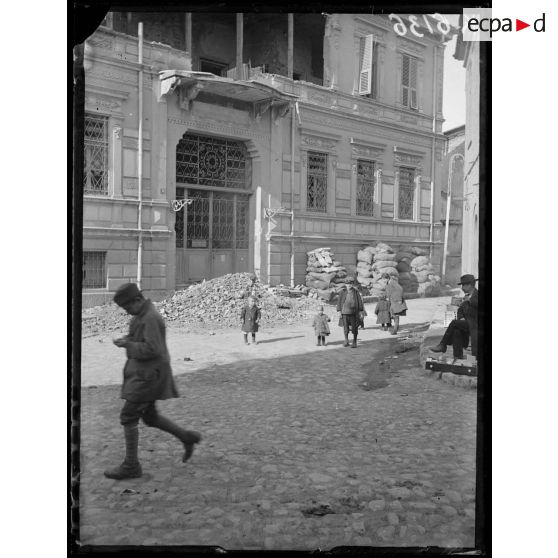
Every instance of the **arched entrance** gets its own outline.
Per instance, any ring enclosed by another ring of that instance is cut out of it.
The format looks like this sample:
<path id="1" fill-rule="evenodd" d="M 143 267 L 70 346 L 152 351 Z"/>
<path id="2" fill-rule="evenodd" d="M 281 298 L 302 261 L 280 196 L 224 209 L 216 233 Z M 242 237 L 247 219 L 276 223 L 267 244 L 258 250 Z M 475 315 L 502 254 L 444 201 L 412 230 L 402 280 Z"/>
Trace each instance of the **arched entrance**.
<path id="1" fill-rule="evenodd" d="M 192 203 L 177 212 L 175 224 L 176 242 L 176 283 L 177 287 L 196 281 L 213 278 L 229 273 L 248 271 L 249 233 L 249 204 L 251 172 L 248 152 L 243 142 L 190 133 L 186 133 L 179 141 L 176 150 L 176 199 L 193 199 Z"/>

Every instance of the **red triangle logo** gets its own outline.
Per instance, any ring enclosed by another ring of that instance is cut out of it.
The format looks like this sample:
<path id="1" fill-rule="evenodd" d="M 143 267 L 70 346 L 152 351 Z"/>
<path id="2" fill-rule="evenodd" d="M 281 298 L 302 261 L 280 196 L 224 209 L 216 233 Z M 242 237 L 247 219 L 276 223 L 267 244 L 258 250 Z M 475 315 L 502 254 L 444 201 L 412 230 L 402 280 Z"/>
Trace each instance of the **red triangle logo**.
<path id="1" fill-rule="evenodd" d="M 526 28 L 530 26 L 531 25 L 522 21 L 523 20 L 516 19 L 516 31 L 519 31 Z"/>

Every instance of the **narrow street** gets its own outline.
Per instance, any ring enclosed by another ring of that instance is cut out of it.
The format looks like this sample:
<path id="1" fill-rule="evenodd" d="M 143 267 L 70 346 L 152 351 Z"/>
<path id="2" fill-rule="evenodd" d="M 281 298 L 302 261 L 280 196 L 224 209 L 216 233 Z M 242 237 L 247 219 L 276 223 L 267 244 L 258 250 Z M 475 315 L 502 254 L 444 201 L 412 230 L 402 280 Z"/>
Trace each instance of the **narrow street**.
<path id="1" fill-rule="evenodd" d="M 242 346 L 239 331 L 200 336 L 197 346 L 179 347 L 179 330 L 169 330 L 169 342 L 180 398 L 158 403 L 159 409 L 182 426 L 201 431 L 203 438 L 189 463 L 181 464 L 181 447 L 173 437 L 140 425 L 140 457 L 145 475 L 140 479 L 117 481 L 104 478 L 103 470 L 120 462 L 124 453 L 122 429 L 117 420 L 121 405 L 117 373 L 113 385 L 102 385 L 104 362 L 120 371 L 125 357 L 110 342 L 110 337 L 84 340 L 83 363 L 80 524 L 82 544 L 189 545 L 217 545 L 229 549 L 326 549 L 342 545 L 467 547 L 474 545 L 476 392 L 450 386 L 420 374 L 417 349 L 395 354 L 396 338 L 375 328 L 373 312 L 368 308 L 369 315 L 357 350 L 342 347 L 341 332 L 334 322 L 328 346 L 317 348 L 307 325 L 298 331 L 270 330 L 261 333 L 259 346 Z M 402 328 L 428 320 L 428 313 L 441 299 L 409 301 L 410 312 Z M 218 345 L 225 347 L 213 362 L 197 363 L 198 354 L 209 352 Z M 229 337 L 238 348 L 224 356 Z"/>

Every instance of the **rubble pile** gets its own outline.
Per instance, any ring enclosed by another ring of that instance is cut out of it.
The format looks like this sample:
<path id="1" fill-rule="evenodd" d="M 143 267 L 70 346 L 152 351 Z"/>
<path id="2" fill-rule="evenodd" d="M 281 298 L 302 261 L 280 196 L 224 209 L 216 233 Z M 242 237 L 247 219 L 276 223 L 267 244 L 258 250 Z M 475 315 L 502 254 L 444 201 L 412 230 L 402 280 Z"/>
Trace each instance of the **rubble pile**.
<path id="1" fill-rule="evenodd" d="M 330 301 L 335 295 L 345 284 L 348 276 L 346 268 L 338 261 L 334 259 L 334 255 L 330 248 L 324 247 L 307 252 L 307 264 L 306 287 L 309 288 L 309 296 L 325 300 Z"/>
<path id="2" fill-rule="evenodd" d="M 319 301 L 303 296 L 299 298 L 284 296 L 279 296 L 260 283 L 253 273 L 237 273 L 224 276 L 192 285 L 185 289 L 176 292 L 170 297 L 154 304 L 169 326 L 174 327 L 190 326 L 194 329 L 215 329 L 231 327 L 240 327 L 240 313 L 249 296 L 254 296 L 261 311 L 261 327 L 299 323 L 315 314 L 319 305 Z M 131 317 L 113 304 L 84 310 L 82 314 L 82 337 L 120 330 L 125 330 Z"/>

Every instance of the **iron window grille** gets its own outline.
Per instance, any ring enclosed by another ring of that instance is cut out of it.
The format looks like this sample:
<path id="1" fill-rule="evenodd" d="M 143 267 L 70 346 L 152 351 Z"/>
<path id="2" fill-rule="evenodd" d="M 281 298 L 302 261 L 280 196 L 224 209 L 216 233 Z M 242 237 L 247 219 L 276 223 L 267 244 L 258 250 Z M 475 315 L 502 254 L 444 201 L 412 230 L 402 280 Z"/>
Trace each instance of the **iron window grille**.
<path id="1" fill-rule="evenodd" d="M 106 288 L 106 252 L 92 251 L 83 252 L 82 271 L 82 289 L 95 288 Z"/>
<path id="2" fill-rule="evenodd" d="M 94 195 L 108 195 L 108 117 L 90 114 L 86 114 L 84 125 L 84 193 Z"/>
<path id="3" fill-rule="evenodd" d="M 399 169 L 399 180 L 398 203 L 398 219 L 413 219 L 414 215 L 414 209 L 415 185 L 414 181 L 415 177 L 414 169 L 406 168 L 403 167 Z"/>
<path id="4" fill-rule="evenodd" d="M 317 212 L 327 212 L 327 154 L 315 152 L 308 152 L 307 183 L 307 210 Z"/>
<path id="5" fill-rule="evenodd" d="M 417 71 L 418 61 L 416 58 L 403 54 L 402 57 L 402 103 L 404 106 L 413 110 L 418 110 L 417 87 Z"/>
<path id="6" fill-rule="evenodd" d="M 176 153 L 176 180 L 180 183 L 193 184 L 207 186 L 243 189 L 247 189 L 247 150 L 243 143 L 235 141 L 197 135 L 188 134 L 179 141 Z"/>
<path id="7" fill-rule="evenodd" d="M 362 160 L 357 160 L 357 194 L 356 198 L 357 202 L 356 211 L 357 215 L 364 216 L 373 216 L 374 212 L 374 198 L 375 184 L 374 180 L 375 174 L 375 166 L 373 162 Z"/>

